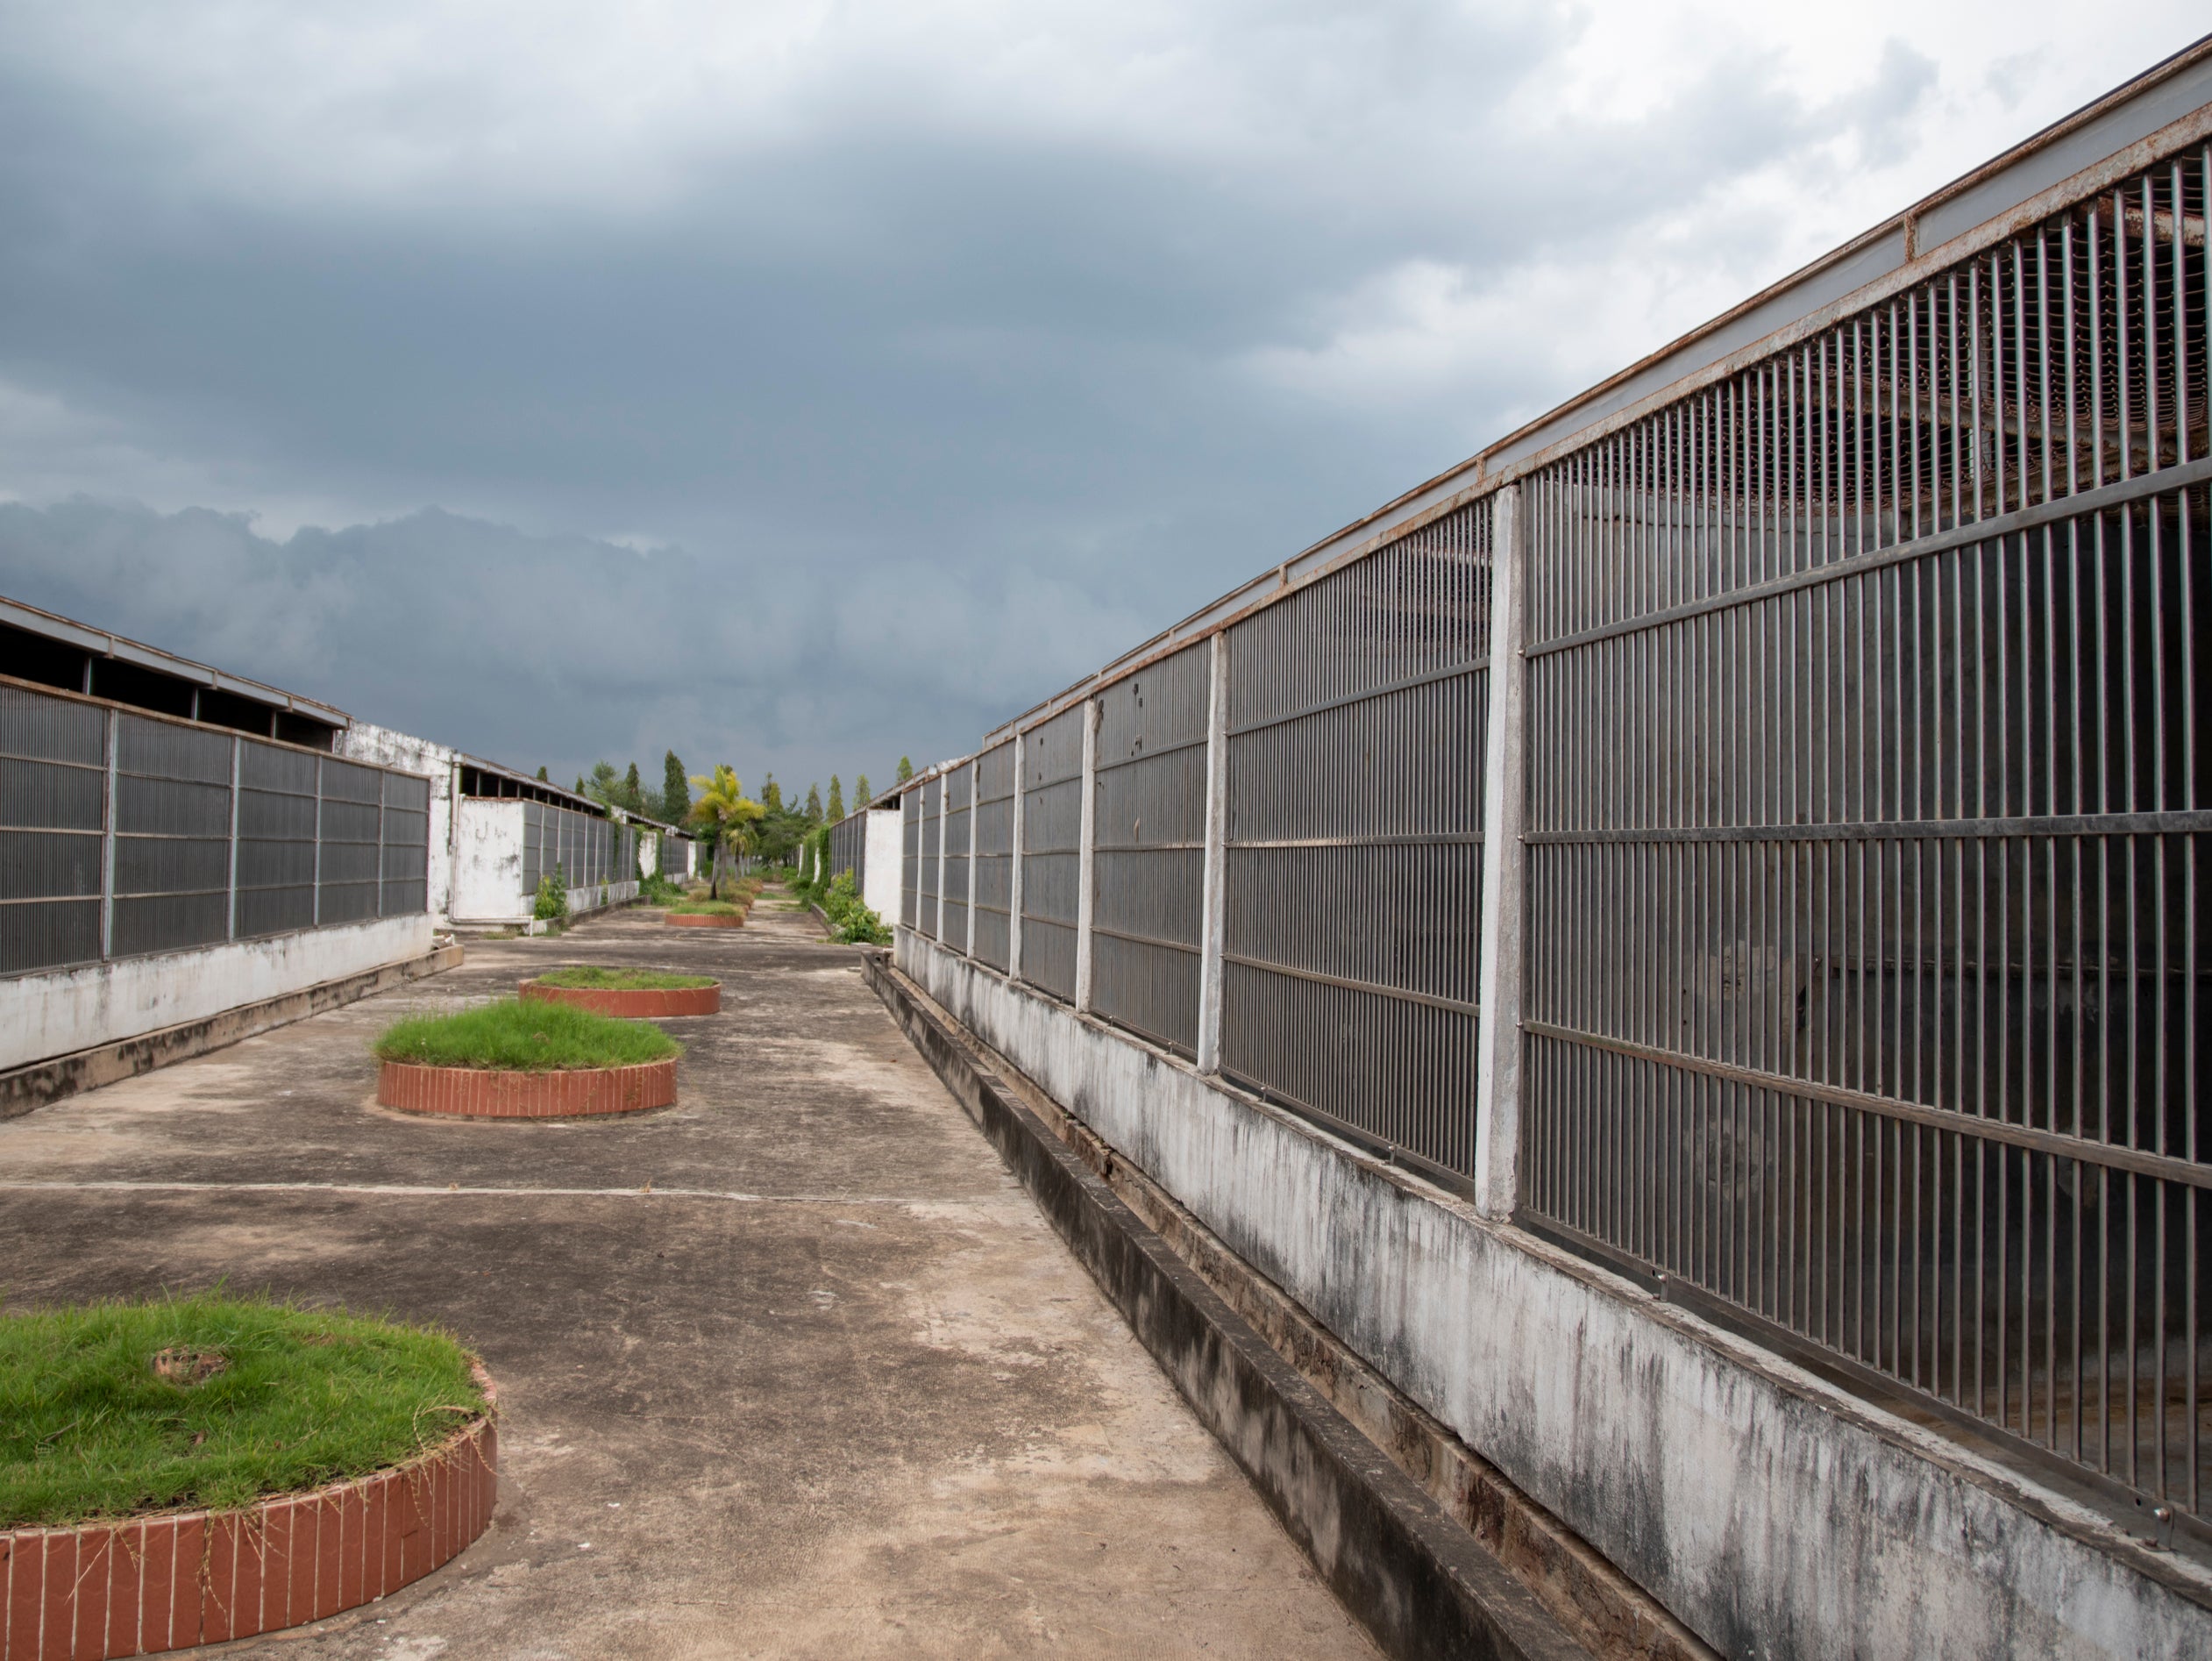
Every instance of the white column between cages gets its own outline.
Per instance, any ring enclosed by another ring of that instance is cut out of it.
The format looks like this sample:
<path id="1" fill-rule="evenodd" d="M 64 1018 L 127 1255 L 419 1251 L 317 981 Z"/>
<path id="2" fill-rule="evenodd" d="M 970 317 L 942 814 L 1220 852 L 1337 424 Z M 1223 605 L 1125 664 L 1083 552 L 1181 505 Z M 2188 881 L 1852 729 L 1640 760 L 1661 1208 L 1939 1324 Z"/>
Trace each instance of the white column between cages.
<path id="1" fill-rule="evenodd" d="M 1095 789 L 1098 725 L 1102 706 L 1094 699 L 1083 704 L 1078 852 L 1078 882 L 1074 995 L 1074 1009 L 1080 1013 L 1091 1010 L 1092 995 L 1095 839 Z"/>
<path id="2" fill-rule="evenodd" d="M 117 774 L 120 716 L 111 709 L 106 712 L 100 924 L 100 955 L 103 959 L 112 955 L 117 786 Z"/>
<path id="3" fill-rule="evenodd" d="M 1017 731 L 1013 741 L 1013 776 L 1012 823 L 1010 838 L 1009 905 L 1007 973 L 1010 979 L 1020 979 L 1022 966 L 1023 854 L 1024 785 L 1026 758 L 1025 737 Z"/>
<path id="4" fill-rule="evenodd" d="M 971 766 L 968 822 L 969 841 L 966 882 L 966 926 L 965 954 L 972 960 L 974 954 L 976 926 L 977 853 L 978 843 L 980 758 Z"/>
<path id="5" fill-rule="evenodd" d="M 935 901 L 935 915 L 931 930 L 933 937 L 942 945 L 943 938 L 946 885 L 945 856 L 945 825 L 949 797 L 945 774 L 939 773 L 936 778 L 939 808 L 937 835 Z"/>
<path id="6" fill-rule="evenodd" d="M 1527 760 L 1526 664 L 1523 653 L 1528 569 L 1519 485 L 1502 488 L 1492 499 L 1492 545 L 1488 724 L 1484 744 L 1484 806 L 1475 1153 L 1476 1204 L 1483 1216 L 1509 1217 L 1517 1203 L 1522 1067 L 1521 999 L 1525 976 L 1527 861 L 1522 840 Z"/>
<path id="7" fill-rule="evenodd" d="M 1212 636 L 1209 672 L 1206 759 L 1199 1001 L 1196 1047 L 1196 1064 L 1202 1073 L 1218 1073 L 1220 1066 L 1226 908 L 1226 825 L 1227 766 L 1227 735 L 1228 643 L 1226 630 Z"/>
<path id="8" fill-rule="evenodd" d="M 236 940 L 238 926 L 238 879 L 243 739 L 234 735 L 231 740 L 230 819 L 227 878 L 226 940 Z"/>

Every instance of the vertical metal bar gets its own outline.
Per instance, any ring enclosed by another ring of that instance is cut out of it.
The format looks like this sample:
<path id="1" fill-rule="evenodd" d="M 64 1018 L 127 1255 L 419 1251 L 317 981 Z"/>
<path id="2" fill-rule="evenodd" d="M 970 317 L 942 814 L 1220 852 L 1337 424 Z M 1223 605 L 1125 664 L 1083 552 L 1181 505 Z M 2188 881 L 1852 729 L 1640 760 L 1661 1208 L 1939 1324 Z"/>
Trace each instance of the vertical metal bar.
<path id="1" fill-rule="evenodd" d="M 1220 1071 L 1224 988 L 1223 977 L 1227 896 L 1226 864 L 1228 766 L 1227 724 L 1229 639 L 1225 630 L 1211 637 L 1206 746 L 1198 1016 L 1195 1047 L 1197 1066 L 1201 1073 L 1213 1073 Z"/>
<path id="2" fill-rule="evenodd" d="M 324 796 L 323 780 L 324 764 L 318 756 L 314 764 L 316 784 L 316 802 L 314 855 L 313 921 L 316 926 L 321 925 L 320 905 L 322 895 L 323 838 L 323 814 Z"/>
<path id="3" fill-rule="evenodd" d="M 1078 872 L 1078 877 L 1074 1005 L 1078 1013 L 1086 1013 L 1092 1009 L 1092 984 L 1095 846 L 1095 798 L 1098 725 L 1102 706 L 1096 699 L 1084 702 L 1080 721 L 1082 748 Z"/>
<path id="4" fill-rule="evenodd" d="M 946 846 L 945 823 L 949 814 L 950 792 L 946 788 L 948 774 L 939 771 L 935 776 L 935 792 L 938 809 L 936 845 L 935 914 L 931 925 L 931 937 L 941 945 L 943 941 L 946 889 Z"/>

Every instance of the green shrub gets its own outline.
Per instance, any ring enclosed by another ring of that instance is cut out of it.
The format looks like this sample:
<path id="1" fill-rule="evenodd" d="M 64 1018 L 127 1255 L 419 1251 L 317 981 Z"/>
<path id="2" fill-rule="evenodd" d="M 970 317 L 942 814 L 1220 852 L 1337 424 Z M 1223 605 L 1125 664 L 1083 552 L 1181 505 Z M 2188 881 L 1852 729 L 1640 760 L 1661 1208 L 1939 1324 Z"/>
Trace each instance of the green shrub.
<path id="1" fill-rule="evenodd" d="M 265 1496 L 371 1473 L 434 1445 L 484 1406 L 465 1350 L 445 1333 L 269 1301 L 204 1295 L 0 1315 L 0 1529 L 24 1524 L 64 1525 L 157 1508 L 242 1507 Z"/>
<path id="2" fill-rule="evenodd" d="M 830 924 L 834 939 L 845 944 L 888 945 L 893 939 L 892 932 L 880 917 L 862 901 L 854 873 L 849 869 L 827 884 L 821 894 L 821 905 Z"/>
<path id="3" fill-rule="evenodd" d="M 627 1066 L 666 1059 L 680 1053 L 680 1046 L 649 1023 L 602 1016 L 569 1004 L 508 998 L 447 1016 L 411 1017 L 395 1023 L 379 1037 L 373 1049 L 379 1059 L 429 1066 L 531 1072 Z"/>
<path id="4" fill-rule="evenodd" d="M 686 891 L 678 884 L 658 873 L 652 873 L 641 878 L 638 898 L 646 904 L 665 905 L 679 901 L 685 897 Z"/>
<path id="5" fill-rule="evenodd" d="M 563 868 L 558 865 L 553 872 L 542 876 L 537 886 L 533 905 L 533 916 L 539 920 L 552 921 L 565 919 L 568 915 L 567 888 Z"/>

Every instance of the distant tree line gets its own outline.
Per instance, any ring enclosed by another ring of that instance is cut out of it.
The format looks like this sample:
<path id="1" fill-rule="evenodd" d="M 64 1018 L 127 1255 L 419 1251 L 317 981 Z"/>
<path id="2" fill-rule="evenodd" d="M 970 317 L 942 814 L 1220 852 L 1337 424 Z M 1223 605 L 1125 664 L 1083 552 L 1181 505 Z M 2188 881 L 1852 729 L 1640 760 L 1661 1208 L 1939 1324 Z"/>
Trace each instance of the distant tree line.
<path id="1" fill-rule="evenodd" d="M 809 784 L 802 799 L 788 802 L 781 787 L 770 773 L 758 799 L 759 816 L 746 821 L 743 838 L 749 852 L 772 864 L 790 863 L 808 832 L 846 817 L 849 809 L 841 775 L 832 774 L 826 798 L 819 784 Z M 648 792 L 635 761 L 622 773 L 608 760 L 596 762 L 588 779 L 579 778 L 574 792 L 611 808 L 699 832 L 690 776 L 672 749 L 665 753 L 663 781 L 658 792 Z M 864 773 L 855 779 L 849 810 L 856 811 L 871 800 L 874 793 Z M 902 784 L 914 776 L 911 760 L 903 755 L 897 763 L 896 778 Z M 729 791 L 742 799 L 742 788 L 731 774 Z M 539 768 L 537 777 L 550 782 L 545 767 Z"/>

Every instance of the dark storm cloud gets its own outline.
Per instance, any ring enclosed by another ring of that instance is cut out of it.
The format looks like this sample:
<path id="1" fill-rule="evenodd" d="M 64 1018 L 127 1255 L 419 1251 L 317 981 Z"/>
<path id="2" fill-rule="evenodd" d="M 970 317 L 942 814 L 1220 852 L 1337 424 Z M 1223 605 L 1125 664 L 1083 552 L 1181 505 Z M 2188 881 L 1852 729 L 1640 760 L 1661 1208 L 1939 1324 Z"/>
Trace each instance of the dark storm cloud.
<path id="1" fill-rule="evenodd" d="M 383 522 L 268 538 L 238 517 L 70 501 L 0 510 L 0 590 L 324 696 L 372 719 L 560 772 L 659 745 L 809 775 L 960 751 L 987 724 L 1572 390 L 1540 351 L 1359 403 L 1288 395 L 1250 368 L 1255 353 L 1324 346 L 1349 296 L 1391 271 L 1427 261 L 1475 285 L 1620 241 L 1778 155 L 1889 142 L 1929 84 L 1927 64 L 1895 50 L 1861 93 L 1816 108 L 1785 95 L 1770 64 L 1719 53 L 1699 80 L 1631 117 L 1535 129 L 1505 103 L 1554 70 L 1576 38 L 1546 12 L 1483 24 L 1439 12 L 1318 8 L 1251 46 L 1292 110 L 1279 128 L 1181 149 L 1156 132 L 1050 127 L 1028 142 L 864 77 L 774 142 L 706 150 L 647 189 L 577 198 L 437 178 L 414 195 L 210 185 L 199 151 L 117 90 L 57 80 L 51 61 L 0 60 L 0 385 L 103 434 L 78 446 L 190 463 L 211 506 L 337 502 Z M 0 488 L 45 503 L 87 482 L 58 462 L 46 487 L 26 459 L 76 441 L 41 435 L 33 411 Z M 1714 254 L 1757 263 L 1767 232 L 1753 223 Z M 387 126 L 454 119 L 438 88 Z M 129 477 L 102 478 L 98 495 L 158 493 Z M 609 537 L 684 549 L 638 554 Z"/>

